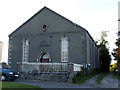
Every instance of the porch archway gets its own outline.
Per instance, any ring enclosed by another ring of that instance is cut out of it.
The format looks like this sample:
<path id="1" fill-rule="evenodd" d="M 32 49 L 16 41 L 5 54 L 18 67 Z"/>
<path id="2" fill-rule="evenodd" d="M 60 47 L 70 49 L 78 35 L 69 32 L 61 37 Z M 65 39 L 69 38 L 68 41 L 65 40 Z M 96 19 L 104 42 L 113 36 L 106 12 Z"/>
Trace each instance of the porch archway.
<path id="1" fill-rule="evenodd" d="M 44 52 L 42 53 L 41 53 L 40 57 L 40 61 L 41 63 L 46 62 L 50 62 L 50 57 L 49 53 Z"/>

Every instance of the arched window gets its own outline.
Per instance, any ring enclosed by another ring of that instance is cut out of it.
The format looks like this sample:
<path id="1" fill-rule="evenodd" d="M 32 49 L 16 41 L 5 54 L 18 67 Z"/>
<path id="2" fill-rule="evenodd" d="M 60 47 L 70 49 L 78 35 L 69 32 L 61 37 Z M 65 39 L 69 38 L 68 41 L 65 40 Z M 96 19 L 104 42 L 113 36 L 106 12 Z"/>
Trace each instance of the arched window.
<path id="1" fill-rule="evenodd" d="M 62 37 L 61 42 L 61 62 L 68 62 L 68 54 L 69 56 L 68 51 L 68 45 L 69 47 L 68 37 Z"/>
<path id="2" fill-rule="evenodd" d="M 29 50 L 29 40 L 28 39 L 24 39 L 23 42 L 23 62 L 28 62 L 28 58 Z"/>

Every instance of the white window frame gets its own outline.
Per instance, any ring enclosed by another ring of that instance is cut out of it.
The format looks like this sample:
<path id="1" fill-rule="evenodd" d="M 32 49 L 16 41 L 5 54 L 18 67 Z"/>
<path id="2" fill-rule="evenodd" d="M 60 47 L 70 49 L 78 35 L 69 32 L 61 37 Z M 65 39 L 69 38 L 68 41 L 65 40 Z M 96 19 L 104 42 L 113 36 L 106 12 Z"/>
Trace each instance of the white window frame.
<path id="1" fill-rule="evenodd" d="M 62 36 L 61 43 L 61 62 L 68 62 L 69 58 L 69 44 L 68 37 L 64 36 L 63 38 Z"/>
<path id="2" fill-rule="evenodd" d="M 28 39 L 24 39 L 23 42 L 23 50 L 22 48 L 23 51 L 22 62 L 28 62 L 29 52 L 29 40 Z"/>

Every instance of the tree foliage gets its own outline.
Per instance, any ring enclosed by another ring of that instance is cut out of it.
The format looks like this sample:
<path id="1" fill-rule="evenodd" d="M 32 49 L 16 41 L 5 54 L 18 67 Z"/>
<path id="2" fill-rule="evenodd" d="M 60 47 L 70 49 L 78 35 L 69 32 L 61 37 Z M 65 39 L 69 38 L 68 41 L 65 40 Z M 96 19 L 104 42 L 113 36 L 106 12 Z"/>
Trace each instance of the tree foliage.
<path id="1" fill-rule="evenodd" d="M 115 63 L 111 65 L 110 66 L 110 71 L 113 72 L 117 70 L 117 64 L 119 63 Z"/>
<path id="2" fill-rule="evenodd" d="M 115 44 L 117 47 L 113 49 L 112 56 L 113 54 L 114 60 L 116 60 L 119 64 L 120 62 L 120 56 L 118 56 L 118 50 L 120 47 L 120 40 L 118 38 L 115 43 Z"/>
<path id="3" fill-rule="evenodd" d="M 101 70 L 104 72 L 108 72 L 109 70 L 109 68 L 111 60 L 111 55 L 109 53 L 109 49 L 107 48 L 108 42 L 108 41 L 104 39 L 107 37 L 107 33 L 106 32 L 102 32 L 101 35 L 101 37 L 99 41 L 98 40 L 99 44 L 98 46 L 99 50 L 100 62 L 101 66 Z"/>

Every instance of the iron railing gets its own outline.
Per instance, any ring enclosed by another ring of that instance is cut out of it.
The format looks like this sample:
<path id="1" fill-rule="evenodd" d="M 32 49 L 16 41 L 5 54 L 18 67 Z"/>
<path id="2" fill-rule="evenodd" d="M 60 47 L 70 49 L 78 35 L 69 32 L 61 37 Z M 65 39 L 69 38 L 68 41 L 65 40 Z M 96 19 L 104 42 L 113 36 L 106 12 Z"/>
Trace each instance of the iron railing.
<path id="1" fill-rule="evenodd" d="M 20 64 L 21 63 L 17 63 L 18 67 L 18 70 L 21 72 L 31 72 L 35 71 L 40 72 L 67 72 L 68 70 L 68 65 L 70 64 L 66 63 L 44 63 L 30 62 L 23 62 Z M 76 64 L 72 63 L 73 67 L 73 71 L 81 71 L 81 67 L 84 66 L 80 64 Z"/>

